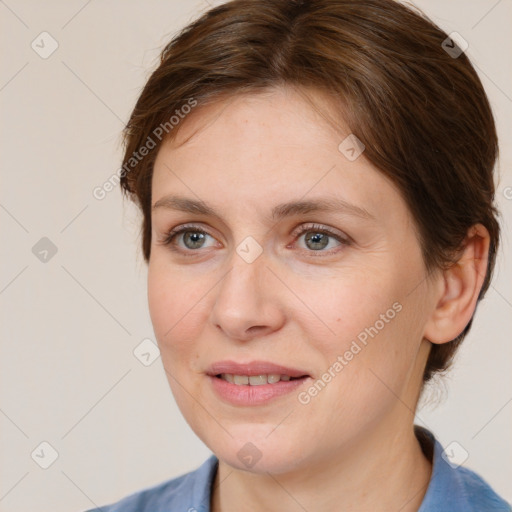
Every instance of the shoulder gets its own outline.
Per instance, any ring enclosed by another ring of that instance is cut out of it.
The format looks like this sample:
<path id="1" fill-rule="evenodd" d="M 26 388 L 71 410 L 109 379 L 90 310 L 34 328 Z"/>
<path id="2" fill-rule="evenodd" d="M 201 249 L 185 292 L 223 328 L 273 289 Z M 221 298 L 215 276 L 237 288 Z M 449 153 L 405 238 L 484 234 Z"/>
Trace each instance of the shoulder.
<path id="1" fill-rule="evenodd" d="M 461 492 L 464 494 L 466 500 L 471 508 L 465 510 L 497 512 L 512 512 L 512 507 L 504 499 L 500 497 L 482 477 L 470 469 L 462 467 L 459 467 L 453 470 L 460 485 Z"/>
<path id="2" fill-rule="evenodd" d="M 134 493 L 112 504 L 88 510 L 87 512 L 167 512 L 171 510 L 180 510 L 184 512 L 209 512 L 209 506 L 211 486 L 216 474 L 218 459 L 212 454 L 198 469 L 154 486 Z"/>
<path id="3" fill-rule="evenodd" d="M 432 473 L 428 488 L 421 506 L 418 512 L 512 512 L 511 506 L 493 490 L 491 486 L 479 475 L 470 469 L 451 462 L 449 450 L 444 450 L 440 443 L 431 432 L 421 427 L 415 426 L 415 431 L 425 453 L 430 451 L 432 455 Z M 430 442 L 430 449 L 426 444 Z"/>

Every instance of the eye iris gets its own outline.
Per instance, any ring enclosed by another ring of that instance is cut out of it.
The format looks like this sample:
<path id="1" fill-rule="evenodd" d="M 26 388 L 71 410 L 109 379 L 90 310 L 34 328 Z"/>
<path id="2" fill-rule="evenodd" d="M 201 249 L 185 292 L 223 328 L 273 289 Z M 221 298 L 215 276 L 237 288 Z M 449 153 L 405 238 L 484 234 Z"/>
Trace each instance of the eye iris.
<path id="1" fill-rule="evenodd" d="M 327 246 L 332 235 L 321 231 L 310 230 L 306 232 L 305 238 L 305 242 L 308 247 L 314 251 L 318 251 L 323 249 Z M 201 231 L 191 230 L 183 230 L 182 232 L 183 242 L 188 249 L 192 250 L 201 248 L 204 245 L 204 241 L 207 233 Z"/>
<path id="2" fill-rule="evenodd" d="M 205 233 L 198 232 L 194 231 L 188 231 L 184 233 L 184 242 L 187 247 L 191 249 L 195 249 L 201 247 L 205 237 Z M 191 247 L 187 244 L 188 240 L 192 242 L 192 247 Z"/>
<path id="3" fill-rule="evenodd" d="M 313 241 L 311 242 L 316 245 L 316 247 L 312 247 L 312 249 L 316 250 L 325 248 L 327 245 L 329 236 L 325 234 L 316 232 L 311 232 L 308 234 L 306 234 L 305 240 L 307 245 L 309 241 Z"/>

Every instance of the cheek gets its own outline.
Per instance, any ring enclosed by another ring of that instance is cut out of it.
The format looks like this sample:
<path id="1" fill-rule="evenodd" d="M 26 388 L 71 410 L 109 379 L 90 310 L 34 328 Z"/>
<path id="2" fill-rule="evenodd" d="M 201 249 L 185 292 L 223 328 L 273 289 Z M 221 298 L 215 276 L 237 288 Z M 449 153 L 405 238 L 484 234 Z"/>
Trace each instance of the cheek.
<path id="1" fill-rule="evenodd" d="M 400 309 L 398 289 L 394 286 L 392 272 L 373 272 L 370 276 L 368 272 L 362 273 L 360 269 L 351 269 L 321 280 L 317 279 L 306 282 L 297 277 L 294 287 L 299 297 L 304 297 L 314 316 L 308 315 L 311 320 L 306 330 L 312 331 L 320 321 L 321 329 L 315 329 L 314 339 L 326 354 L 332 355 L 342 353 L 350 347 L 352 341 L 357 340 L 363 342 L 378 331 L 382 331 L 400 315 L 396 309 Z"/>
<path id="2" fill-rule="evenodd" d="M 421 322 L 415 305 L 408 299 L 402 299 L 390 305 L 384 300 L 380 310 L 372 311 L 363 321 L 351 322 L 350 329 L 353 336 L 343 337 L 337 350 L 332 350 L 330 360 L 335 360 L 337 354 L 342 356 L 343 368 L 330 392 L 329 400 L 336 404 L 332 414 L 337 417 L 345 415 L 362 414 L 377 417 L 393 406 L 400 396 L 407 404 L 410 399 L 405 397 L 415 366 L 417 354 L 421 340 Z"/>
<path id="3" fill-rule="evenodd" d="M 175 287 L 177 283 L 171 283 L 170 279 L 161 271 L 158 264 L 151 260 L 148 271 L 148 303 L 151 320 L 159 344 L 164 340 L 165 334 L 172 327 L 175 322 L 173 318 L 177 313 L 176 306 L 177 304 Z"/>
<path id="4" fill-rule="evenodd" d="M 161 351 L 164 362 L 168 359 L 172 362 L 173 358 L 167 357 L 171 352 L 173 356 L 190 355 L 194 350 L 194 340 L 198 338 L 201 327 L 200 317 L 204 308 L 200 299 L 206 294 L 200 281 L 191 282 L 190 277 L 186 278 L 178 268 L 173 267 L 171 272 L 166 265 L 161 263 L 156 259 L 150 262 L 148 273 L 148 302 L 151 320 L 157 341 Z"/>
<path id="5" fill-rule="evenodd" d="M 318 325 L 317 321 L 302 324 L 302 330 L 309 333 L 310 342 L 321 355 L 325 369 L 336 374 L 332 391 L 336 388 L 336 397 L 347 399 L 347 390 L 354 396 L 360 395 L 363 390 L 370 390 L 370 396 L 380 387 L 385 393 L 385 386 L 379 382 L 378 376 L 392 389 L 399 389 L 412 366 L 421 336 L 421 318 L 417 311 L 422 309 L 415 294 L 408 295 L 407 287 L 389 265 L 386 272 L 377 272 L 361 274 L 354 272 L 324 282 L 310 283 L 307 296 L 324 327 L 319 330 L 312 328 Z M 340 394 L 340 388 L 346 391 Z"/>

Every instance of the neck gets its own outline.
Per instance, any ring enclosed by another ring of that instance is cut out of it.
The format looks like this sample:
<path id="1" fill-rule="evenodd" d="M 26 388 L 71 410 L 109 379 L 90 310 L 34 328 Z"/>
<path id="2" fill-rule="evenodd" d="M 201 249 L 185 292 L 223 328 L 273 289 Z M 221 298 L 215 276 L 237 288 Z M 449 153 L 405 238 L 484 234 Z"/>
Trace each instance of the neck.
<path id="1" fill-rule="evenodd" d="M 329 512 L 341 512 L 359 510 L 399 510 L 403 512 L 416 512 L 420 506 L 427 489 L 431 475 L 431 463 L 424 455 L 414 432 L 412 422 L 400 431 L 381 424 L 376 432 L 348 448 L 332 453 L 321 462 L 313 463 L 289 473 L 275 475 L 251 473 L 232 468 L 220 461 L 212 492 L 211 507 L 212 512 L 253 512 L 286 510 L 292 512 L 316 511 Z"/>

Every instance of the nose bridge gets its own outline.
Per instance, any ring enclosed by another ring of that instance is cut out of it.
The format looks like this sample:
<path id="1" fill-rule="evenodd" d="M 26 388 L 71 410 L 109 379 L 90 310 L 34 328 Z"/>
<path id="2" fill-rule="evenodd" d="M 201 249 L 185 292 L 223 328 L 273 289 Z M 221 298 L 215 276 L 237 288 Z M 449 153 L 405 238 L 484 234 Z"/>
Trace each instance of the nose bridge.
<path id="1" fill-rule="evenodd" d="M 264 253 L 263 246 L 252 236 L 247 234 L 248 229 L 244 225 L 238 234 L 243 236 L 233 248 L 229 262 L 230 270 L 226 278 L 229 282 L 229 288 L 233 287 L 237 290 L 237 284 L 248 286 L 252 285 L 256 289 L 262 285 L 265 277 L 264 274 L 269 272 L 266 267 L 268 263 L 268 254 Z M 258 298 L 254 292 L 251 296 L 256 299 Z M 263 234 L 258 238 L 262 240 Z M 241 283 L 236 283 L 238 279 Z M 242 289 L 240 292 L 245 293 Z"/>
<path id="2" fill-rule="evenodd" d="M 222 301 L 229 307 L 235 305 L 241 309 L 246 305 L 252 308 L 257 307 L 265 291 L 265 283 L 266 277 L 264 274 L 269 272 L 267 268 L 267 262 L 262 252 L 256 257 L 254 247 L 244 241 L 235 248 L 229 263 L 230 269 L 220 284 L 219 293 L 217 298 L 217 302 Z M 234 300 L 234 304 L 230 303 Z"/>
<path id="3" fill-rule="evenodd" d="M 259 243 L 251 237 L 246 237 L 234 250 L 229 263 L 230 269 L 220 282 L 212 312 L 212 322 L 231 337 L 241 339 L 247 338 L 250 328 L 258 326 L 259 335 L 263 329 L 272 330 L 279 324 L 280 316 L 277 306 L 271 296 L 273 288 L 269 280 L 271 273 L 267 267 L 268 262 Z"/>

